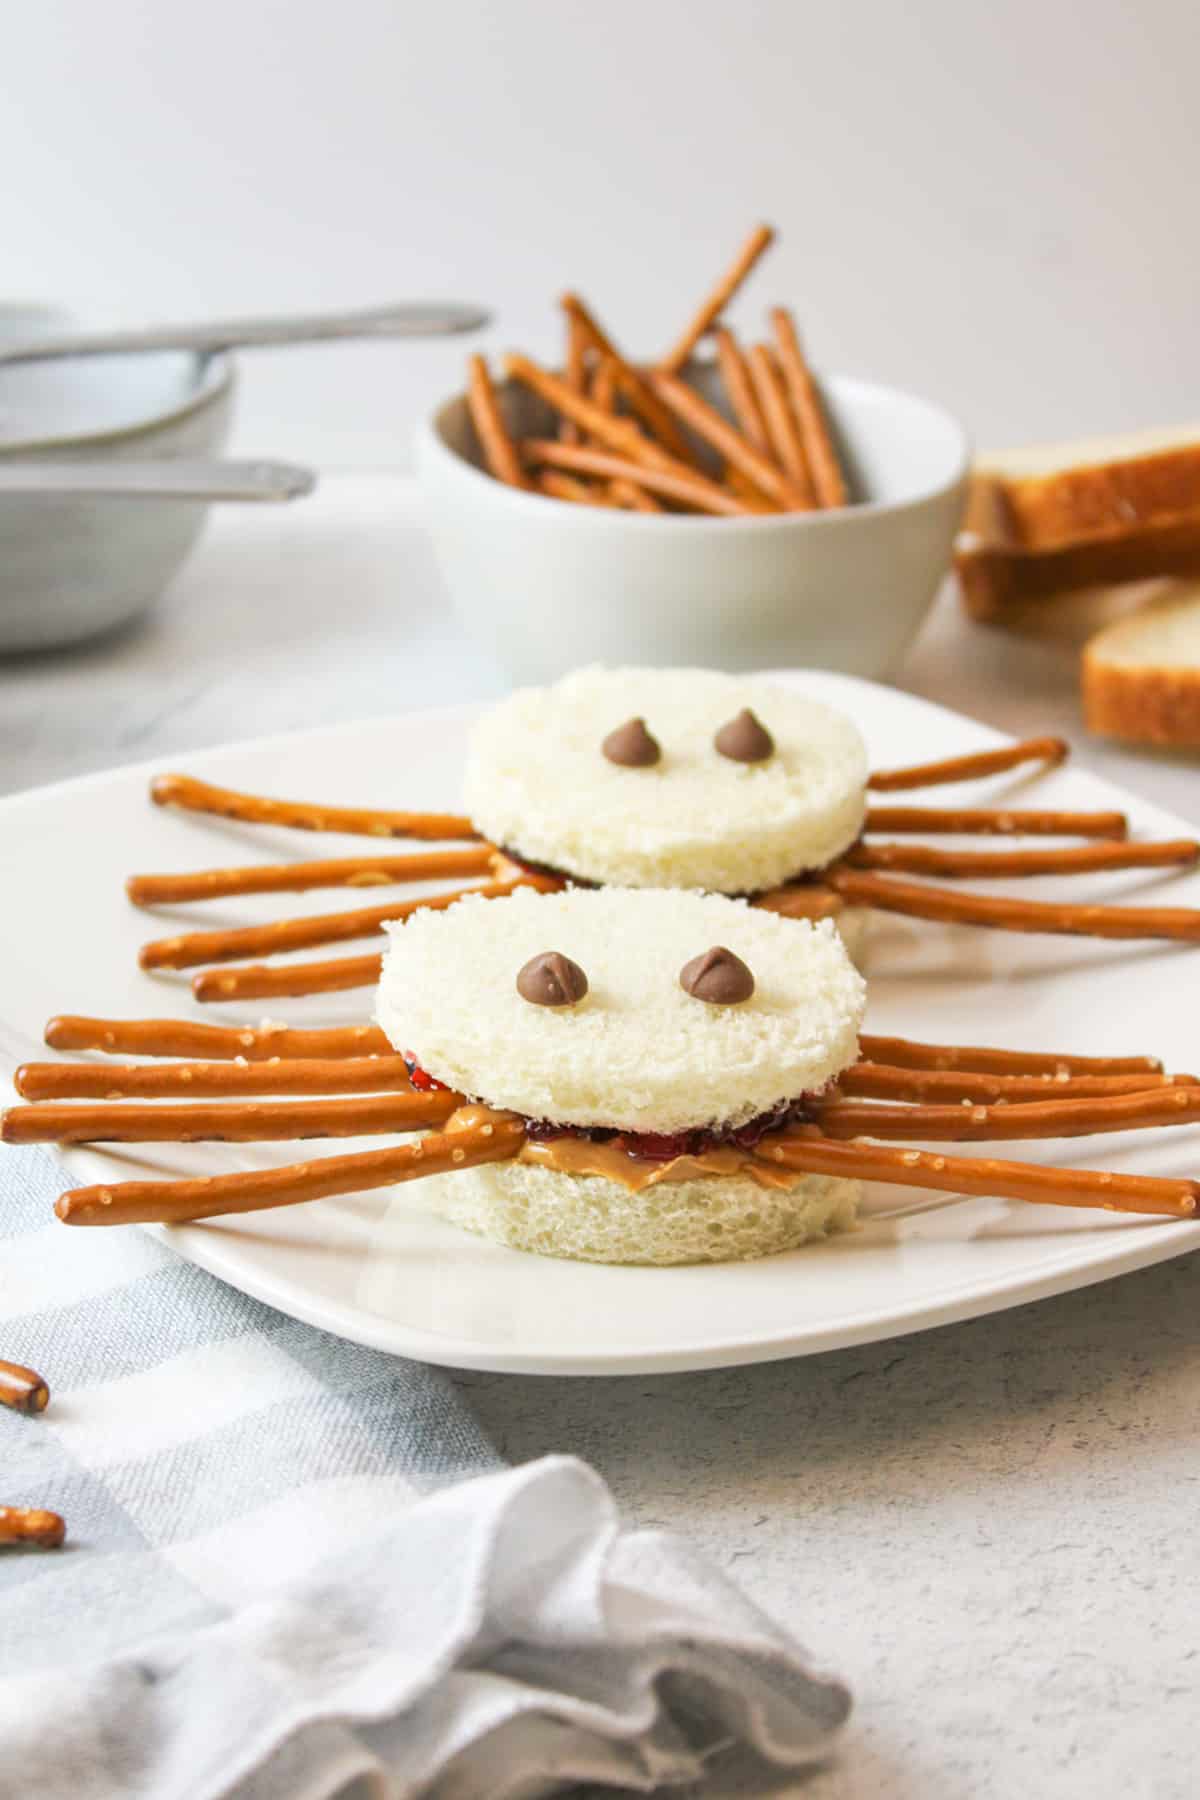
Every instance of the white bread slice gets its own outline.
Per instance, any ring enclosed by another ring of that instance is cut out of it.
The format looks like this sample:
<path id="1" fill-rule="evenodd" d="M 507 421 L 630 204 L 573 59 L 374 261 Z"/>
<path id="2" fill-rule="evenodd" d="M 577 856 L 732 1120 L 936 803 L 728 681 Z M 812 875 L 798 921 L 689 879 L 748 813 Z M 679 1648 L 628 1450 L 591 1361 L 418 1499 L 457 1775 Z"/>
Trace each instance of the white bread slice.
<path id="1" fill-rule="evenodd" d="M 1100 631 L 1086 646 L 1081 667 L 1086 727 L 1097 734 L 1130 742 L 1200 750 L 1200 582 L 1182 584 L 1161 599 Z"/>
<path id="2" fill-rule="evenodd" d="M 748 1260 L 792 1250 L 812 1240 L 853 1228 L 862 1191 L 859 1182 L 826 1176 L 800 1176 L 789 1189 L 764 1188 L 748 1177 L 732 1175 L 667 1182 L 634 1192 L 606 1178 L 573 1175 L 516 1162 L 483 1166 L 406 1184 L 399 1206 L 419 1205 L 460 1227 L 518 1250 L 576 1260 L 665 1266 L 694 1263 Z"/>
<path id="3" fill-rule="evenodd" d="M 1200 424 L 984 454 L 976 463 L 975 481 L 993 492 L 1010 548 L 1043 552 L 1176 522 L 1200 512 Z"/>

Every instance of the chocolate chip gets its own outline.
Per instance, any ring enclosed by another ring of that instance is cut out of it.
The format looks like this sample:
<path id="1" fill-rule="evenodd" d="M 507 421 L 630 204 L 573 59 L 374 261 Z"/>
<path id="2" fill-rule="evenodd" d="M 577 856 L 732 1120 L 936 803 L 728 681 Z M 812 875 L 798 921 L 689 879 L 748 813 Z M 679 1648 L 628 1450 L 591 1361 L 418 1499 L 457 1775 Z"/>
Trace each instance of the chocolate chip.
<path id="1" fill-rule="evenodd" d="M 719 754 L 731 760 L 744 763 L 754 763 L 767 760 L 775 750 L 773 739 L 752 711 L 746 707 L 737 716 L 726 723 L 715 735 L 714 744 Z"/>
<path id="2" fill-rule="evenodd" d="M 583 998 L 588 990 L 587 976 L 579 966 L 561 953 L 551 951 L 534 956 L 520 970 L 516 979 L 517 991 L 525 1000 L 535 1005 L 556 1007 L 573 1005 Z"/>
<path id="3" fill-rule="evenodd" d="M 615 764 L 628 767 L 646 767 L 657 763 L 661 758 L 661 748 L 647 729 L 643 718 L 634 716 L 604 738 L 601 750 L 606 759 Z"/>
<path id="4" fill-rule="evenodd" d="M 710 1005 L 734 1005 L 749 999 L 755 990 L 754 978 L 748 966 L 730 950 L 722 946 L 715 946 L 684 965 L 679 976 L 680 986 L 690 995 Z"/>

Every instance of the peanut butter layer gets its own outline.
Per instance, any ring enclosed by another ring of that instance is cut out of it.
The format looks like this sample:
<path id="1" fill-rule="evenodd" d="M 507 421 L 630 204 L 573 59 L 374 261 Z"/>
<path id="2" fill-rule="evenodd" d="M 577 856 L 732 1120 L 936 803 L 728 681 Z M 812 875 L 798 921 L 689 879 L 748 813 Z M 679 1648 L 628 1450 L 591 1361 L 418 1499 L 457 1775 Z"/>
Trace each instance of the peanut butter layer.
<path id="1" fill-rule="evenodd" d="M 613 1181 L 634 1192 L 667 1182 L 679 1182 L 714 1176 L 747 1176 L 765 1189 L 788 1190 L 801 1184 L 805 1176 L 757 1158 L 752 1152 L 729 1145 L 667 1160 L 641 1159 L 612 1143 L 597 1143 L 582 1137 L 564 1135 L 555 1139 L 526 1141 L 516 1160 L 574 1176 L 594 1176 Z M 448 1133 L 475 1129 L 491 1120 L 510 1117 L 478 1105 L 466 1105 L 454 1113 L 443 1128 Z"/>

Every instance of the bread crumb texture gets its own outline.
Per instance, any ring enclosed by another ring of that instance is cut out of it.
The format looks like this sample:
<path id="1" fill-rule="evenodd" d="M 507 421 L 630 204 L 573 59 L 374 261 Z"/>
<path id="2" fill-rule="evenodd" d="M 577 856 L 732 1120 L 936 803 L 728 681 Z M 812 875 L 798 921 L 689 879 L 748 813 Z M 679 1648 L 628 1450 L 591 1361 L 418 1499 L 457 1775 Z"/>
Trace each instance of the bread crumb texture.
<path id="1" fill-rule="evenodd" d="M 1192 583 L 1178 587 L 1162 599 L 1100 631 L 1086 646 L 1082 668 L 1085 721 L 1090 731 L 1126 741 L 1186 749 L 1200 749 L 1200 584 Z"/>
<path id="2" fill-rule="evenodd" d="M 667 1265 L 744 1260 L 780 1253 L 853 1226 L 860 1197 L 860 1183 L 832 1177 L 807 1175 L 788 1191 L 765 1189 L 746 1176 L 728 1176 L 666 1183 L 634 1193 L 604 1178 L 571 1176 L 521 1163 L 485 1165 L 408 1185 L 403 1203 L 423 1206 L 461 1228 L 517 1249 L 543 1255 L 606 1263 Z"/>
<path id="3" fill-rule="evenodd" d="M 480 720 L 471 737 L 464 792 L 467 811 L 484 836 L 524 857 L 592 882 L 641 887 L 677 887 L 743 895 L 768 889 L 803 871 L 825 867 L 859 836 L 865 812 L 866 750 L 856 726 L 844 715 L 770 681 L 708 671 L 588 668 L 545 688 L 520 690 Z M 713 736 L 745 707 L 753 711 L 774 740 L 774 754 L 759 764 L 738 763 L 716 752 Z M 640 716 L 661 748 L 661 760 L 650 767 L 619 767 L 602 756 L 603 739 L 626 720 Z"/>
<path id="4" fill-rule="evenodd" d="M 545 895 L 524 888 L 501 900 L 464 899 L 443 912 L 418 912 L 390 927 L 375 1017 L 397 1050 L 412 1052 L 430 1074 L 474 1099 L 552 1122 L 668 1133 L 694 1127 L 741 1124 L 784 1100 L 821 1087 L 855 1059 L 866 988 L 832 924 L 784 919 L 723 897 L 677 891 L 606 888 Z M 739 1006 L 711 1006 L 684 993 L 678 981 L 683 964 L 714 945 L 724 945 L 748 964 L 755 978 L 755 994 Z M 560 951 L 584 969 L 590 988 L 582 1002 L 562 1009 L 530 1004 L 516 993 L 516 975 L 526 961 L 543 951 Z"/>

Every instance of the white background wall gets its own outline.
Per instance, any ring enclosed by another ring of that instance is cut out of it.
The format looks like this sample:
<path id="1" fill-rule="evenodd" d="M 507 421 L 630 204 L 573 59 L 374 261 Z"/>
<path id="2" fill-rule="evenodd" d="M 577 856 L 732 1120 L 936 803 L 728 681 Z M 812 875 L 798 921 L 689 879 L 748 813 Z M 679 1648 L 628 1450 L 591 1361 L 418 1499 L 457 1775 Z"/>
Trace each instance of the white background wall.
<path id="1" fill-rule="evenodd" d="M 493 341 L 552 349 L 553 297 L 567 282 L 582 288 L 625 342 L 647 352 L 663 344 L 752 222 L 765 216 L 784 239 L 739 312 L 749 329 L 772 299 L 797 305 L 816 361 L 920 388 L 959 409 L 981 442 L 1000 443 L 1200 414 L 1200 273 L 1196 213 L 1200 24 L 1197 0 L 862 0 L 429 0 L 42 0 L 6 11 L 1 112 L 3 286 L 18 296 L 61 296 L 107 318 L 349 303 L 442 292 L 490 301 L 500 317 Z M 242 447 L 363 462 L 397 457 L 420 408 L 455 382 L 462 346 L 312 352 L 301 371 L 261 359 L 246 379 Z"/>

